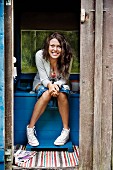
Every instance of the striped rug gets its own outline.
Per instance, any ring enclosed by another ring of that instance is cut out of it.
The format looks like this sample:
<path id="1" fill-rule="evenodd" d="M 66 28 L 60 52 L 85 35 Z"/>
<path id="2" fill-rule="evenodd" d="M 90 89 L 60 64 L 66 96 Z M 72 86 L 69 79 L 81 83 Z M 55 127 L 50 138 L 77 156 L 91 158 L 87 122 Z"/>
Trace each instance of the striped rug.
<path id="1" fill-rule="evenodd" d="M 79 162 L 79 150 L 78 146 L 74 146 L 74 152 L 62 151 L 36 151 L 36 154 L 28 160 L 20 162 L 16 162 L 16 165 L 26 168 L 36 167 L 39 168 L 56 168 L 73 167 L 78 166 Z"/>

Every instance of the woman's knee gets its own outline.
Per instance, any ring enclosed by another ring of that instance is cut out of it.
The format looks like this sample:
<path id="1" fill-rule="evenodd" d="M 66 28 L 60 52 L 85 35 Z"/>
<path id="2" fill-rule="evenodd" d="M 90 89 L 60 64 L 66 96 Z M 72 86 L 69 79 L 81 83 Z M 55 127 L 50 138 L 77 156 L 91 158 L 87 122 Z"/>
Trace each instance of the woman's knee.
<path id="1" fill-rule="evenodd" d="M 63 101 L 67 100 L 67 94 L 66 94 L 62 92 L 60 92 L 58 98 L 58 100 Z"/>
<path id="2" fill-rule="evenodd" d="M 48 90 L 44 92 L 41 97 L 43 100 L 44 101 L 49 101 L 51 99 L 51 95 L 49 94 Z"/>

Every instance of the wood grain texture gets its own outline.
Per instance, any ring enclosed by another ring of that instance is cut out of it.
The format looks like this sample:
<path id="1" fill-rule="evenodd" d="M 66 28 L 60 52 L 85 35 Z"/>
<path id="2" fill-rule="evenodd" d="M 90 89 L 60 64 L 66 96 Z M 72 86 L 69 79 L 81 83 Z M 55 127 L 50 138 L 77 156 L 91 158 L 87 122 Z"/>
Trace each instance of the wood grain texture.
<path id="1" fill-rule="evenodd" d="M 82 24 L 81 23 L 80 34 L 80 142 L 79 140 L 80 146 L 80 158 L 79 169 L 82 170 L 90 170 L 92 169 L 93 161 L 92 163 L 93 145 L 93 134 L 92 136 L 93 128 L 93 109 L 94 105 L 93 101 L 94 97 L 94 53 L 94 32 L 95 34 L 94 25 L 94 12 L 91 11 L 94 10 L 94 2 L 89 0 L 87 2 L 83 0 L 81 2 L 81 8 L 85 9 L 85 10 L 88 15 L 87 21 Z"/>

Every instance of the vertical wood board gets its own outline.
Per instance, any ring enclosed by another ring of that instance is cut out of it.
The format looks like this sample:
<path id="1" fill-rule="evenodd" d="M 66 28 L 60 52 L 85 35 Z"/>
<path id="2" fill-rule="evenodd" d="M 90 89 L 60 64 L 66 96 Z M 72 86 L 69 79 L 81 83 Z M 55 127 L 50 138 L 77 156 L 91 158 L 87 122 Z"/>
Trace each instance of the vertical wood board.
<path id="1" fill-rule="evenodd" d="M 101 124 L 102 106 L 102 55 L 103 31 L 103 0 L 96 0 L 95 9 L 95 65 L 94 82 L 94 125 L 93 142 L 93 170 L 95 170 L 100 169 L 101 165 Z"/>
<path id="2" fill-rule="evenodd" d="M 6 147 L 7 147 L 11 146 L 12 142 L 12 122 L 13 100 L 13 76 L 12 72 L 13 68 L 13 46 L 12 48 L 13 42 L 12 30 L 13 32 L 12 24 L 12 8 L 10 5 L 6 6 L 5 7 L 5 100 L 5 119 L 6 124 L 5 125 L 6 131 L 5 135 L 6 139 Z"/>
<path id="3" fill-rule="evenodd" d="M 103 104 L 102 121 L 102 143 L 101 141 L 102 147 L 102 170 L 111 170 L 111 162 L 112 144 L 113 140 L 112 139 L 112 113 L 112 86 L 113 68 L 113 1 L 111 0 L 104 0 L 104 19 L 103 26 L 104 24 L 103 35 L 103 89 L 102 87 L 103 93 L 103 101 L 102 99 Z"/>
<path id="4" fill-rule="evenodd" d="M 4 7 L 5 15 L 4 13 L 5 21 L 5 55 L 5 148 L 6 150 L 9 149 L 12 151 L 10 156 L 9 154 L 9 158 L 12 159 L 11 161 L 6 162 L 5 170 L 11 170 L 12 168 L 12 162 L 13 161 L 12 156 L 13 150 L 13 4 L 13 0 L 12 0 L 10 5 L 6 5 L 6 3 Z"/>
<path id="5" fill-rule="evenodd" d="M 94 93 L 93 89 L 94 85 L 94 32 L 94 11 L 93 13 L 94 7 L 94 2 L 89 0 L 87 2 L 83 0 L 81 2 L 81 9 L 83 8 L 89 16 L 88 20 L 81 24 L 80 29 L 80 142 L 79 140 L 80 146 L 80 156 L 79 169 L 82 170 L 91 170 L 92 168 L 92 164 L 93 144 L 93 119 L 93 103 Z"/>

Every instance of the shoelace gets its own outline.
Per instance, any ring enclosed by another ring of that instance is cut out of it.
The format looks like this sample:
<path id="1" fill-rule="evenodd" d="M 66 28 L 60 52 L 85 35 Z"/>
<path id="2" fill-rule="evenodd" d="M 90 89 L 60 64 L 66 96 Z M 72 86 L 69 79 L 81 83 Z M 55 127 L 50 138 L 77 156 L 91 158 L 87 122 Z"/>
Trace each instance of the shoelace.
<path id="1" fill-rule="evenodd" d="M 28 134 L 29 138 L 34 139 L 35 139 L 36 133 L 35 127 L 33 130 L 32 128 Z"/>
<path id="2" fill-rule="evenodd" d="M 61 136 L 63 140 L 67 135 L 66 131 L 63 129 L 61 133 L 60 138 Z"/>
<path id="3" fill-rule="evenodd" d="M 34 136 L 38 136 L 37 135 L 35 128 L 33 129 L 34 131 Z"/>

